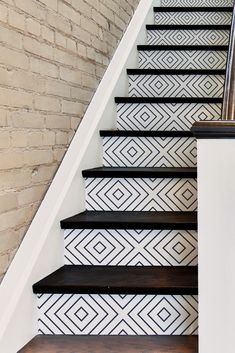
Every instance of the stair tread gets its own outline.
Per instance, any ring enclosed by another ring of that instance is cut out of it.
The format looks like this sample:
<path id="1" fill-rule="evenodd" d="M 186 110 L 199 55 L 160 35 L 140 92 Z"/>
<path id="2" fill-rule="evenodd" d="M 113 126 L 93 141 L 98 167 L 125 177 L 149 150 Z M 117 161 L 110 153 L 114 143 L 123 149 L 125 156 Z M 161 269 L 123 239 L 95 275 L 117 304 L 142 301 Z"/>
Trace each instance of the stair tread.
<path id="1" fill-rule="evenodd" d="M 188 25 L 173 25 L 171 24 L 167 25 L 163 25 L 149 24 L 145 26 L 147 30 L 226 30 L 230 31 L 231 29 L 231 25 Z"/>
<path id="2" fill-rule="evenodd" d="M 154 131 L 134 130 L 106 130 L 100 130 L 100 136 L 105 137 L 130 137 L 128 136 L 135 137 L 193 137 L 193 135 L 191 131 L 174 131 L 176 130 L 168 131 L 158 131 L 160 130 Z"/>
<path id="3" fill-rule="evenodd" d="M 201 45 L 197 45 L 193 46 L 187 45 L 138 45 L 137 48 L 140 51 L 156 51 L 160 50 L 164 51 L 168 50 L 173 51 L 183 51 L 181 50 L 190 51 L 228 51 L 229 47 L 230 46 L 224 45 L 207 45 L 209 46 Z"/>
<path id="4" fill-rule="evenodd" d="M 76 294 L 80 293 L 93 294 L 185 294 L 196 295 L 198 291 L 197 284 L 198 270 L 196 266 L 169 267 L 165 266 L 85 266 L 67 265 L 62 267 L 40 281 L 33 285 L 33 289 L 34 293 L 57 293 L 62 294 L 67 293 Z"/>
<path id="5" fill-rule="evenodd" d="M 227 70 L 219 69 L 170 69 L 127 69 L 127 74 L 130 75 L 178 75 L 225 75 Z"/>
<path id="6" fill-rule="evenodd" d="M 152 104 L 154 103 L 158 104 L 163 103 L 161 104 L 174 103 L 183 103 L 181 104 L 188 103 L 208 103 L 215 104 L 217 103 L 222 104 L 223 100 L 223 98 L 217 98 L 219 97 L 213 98 L 203 97 L 199 98 L 183 97 L 115 97 L 115 102 L 118 103 L 148 103 Z"/>
<path id="7" fill-rule="evenodd" d="M 233 7 L 154 7 L 154 12 L 233 12 Z"/>
<path id="8" fill-rule="evenodd" d="M 180 229 L 186 229 L 190 230 L 197 229 L 197 212 L 157 212 L 137 211 L 133 212 L 129 211 L 122 212 L 116 211 L 115 212 L 109 211 L 85 211 L 61 221 L 61 225 L 62 229 L 82 229 L 86 228 L 91 229 Z"/>
<path id="9" fill-rule="evenodd" d="M 143 352 L 148 353 L 165 353 L 169 352 L 174 353 L 198 353 L 198 338 L 196 335 L 188 336 L 122 336 L 80 336 L 42 335 L 38 335 L 22 349 L 18 353 L 40 353 L 44 352 L 51 353 L 91 353 L 89 352 L 98 353 L 139 353 Z"/>
<path id="10" fill-rule="evenodd" d="M 112 177 L 127 178 L 177 178 L 177 177 L 181 178 L 185 177 L 186 178 L 196 178 L 197 174 L 197 168 L 186 167 L 182 168 L 166 167 L 163 168 L 161 167 L 106 167 L 100 167 L 84 170 L 82 172 L 83 177 L 98 177 L 102 178 L 106 177 L 108 178 Z"/>

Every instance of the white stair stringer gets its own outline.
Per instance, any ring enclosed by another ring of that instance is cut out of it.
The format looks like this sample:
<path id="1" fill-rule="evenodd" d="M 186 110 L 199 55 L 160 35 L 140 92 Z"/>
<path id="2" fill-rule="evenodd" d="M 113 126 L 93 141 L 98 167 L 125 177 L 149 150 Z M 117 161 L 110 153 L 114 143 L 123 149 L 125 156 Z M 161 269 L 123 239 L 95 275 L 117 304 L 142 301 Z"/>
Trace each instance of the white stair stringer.
<path id="1" fill-rule="evenodd" d="M 197 232 L 193 230 L 127 230 L 123 229 L 119 230 L 111 229 L 69 229 L 64 231 L 65 245 L 65 265 L 96 265 L 109 266 L 193 266 L 197 265 Z"/>
<path id="2" fill-rule="evenodd" d="M 188 25 L 190 22 L 190 25 L 214 25 L 215 23 L 218 25 L 222 24 L 223 25 L 230 25 L 232 17 L 232 12 L 207 12 L 209 11 L 203 12 L 192 12 L 186 11 L 188 12 L 155 12 L 154 18 L 155 20 L 155 24 L 160 25 Z"/>
<path id="3" fill-rule="evenodd" d="M 192 29 L 186 30 L 182 30 L 180 29 L 176 30 L 166 29 L 157 30 L 147 29 L 147 44 L 152 45 L 229 45 L 229 30 L 205 30 L 201 29 L 193 30 Z"/>
<path id="4" fill-rule="evenodd" d="M 197 208 L 197 192 L 196 179 L 190 178 L 175 178 L 171 179 L 165 178 L 158 179 L 146 178 L 86 178 L 85 182 L 86 186 L 86 209 L 90 211 L 195 211 Z"/>
<path id="5" fill-rule="evenodd" d="M 103 137 L 103 165 L 111 167 L 180 167 L 196 167 L 196 140 L 191 137 L 112 137 Z"/>
<path id="6" fill-rule="evenodd" d="M 39 333 L 51 335 L 57 334 L 78 335 L 184 335 L 197 334 L 198 318 L 198 300 L 197 296 L 189 295 L 101 295 L 95 294 L 91 295 L 81 294 L 38 294 L 39 322 Z"/>
<path id="7" fill-rule="evenodd" d="M 189 131 L 193 123 L 200 120 L 217 120 L 221 119 L 221 112 L 222 106 L 221 104 L 203 103 L 151 103 L 117 103 L 117 128 L 120 130 L 142 130 L 146 131 L 151 130 L 151 131 L 162 130 L 171 131 L 169 130 L 185 131 L 183 130 Z"/>
<path id="8" fill-rule="evenodd" d="M 129 96 L 132 97 L 192 97 L 190 98 L 208 97 L 212 98 L 217 97 L 222 97 L 223 95 L 224 81 L 225 79 L 224 75 L 199 75 L 189 74 L 179 75 L 175 74 L 173 75 L 149 74 L 137 75 L 133 74 L 129 74 Z"/>
<path id="9" fill-rule="evenodd" d="M 139 53 L 139 68 L 142 69 L 200 69 L 226 69 L 227 53 L 226 51 L 221 51 L 193 50 L 140 50 Z"/>

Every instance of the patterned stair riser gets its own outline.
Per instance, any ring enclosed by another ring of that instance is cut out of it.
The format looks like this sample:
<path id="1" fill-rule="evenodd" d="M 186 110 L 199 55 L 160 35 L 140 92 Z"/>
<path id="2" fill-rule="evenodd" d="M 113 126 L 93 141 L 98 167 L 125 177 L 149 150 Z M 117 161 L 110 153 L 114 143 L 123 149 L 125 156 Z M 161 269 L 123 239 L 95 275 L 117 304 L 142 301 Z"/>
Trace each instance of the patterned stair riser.
<path id="1" fill-rule="evenodd" d="M 156 12 L 154 18 L 155 16 L 155 24 L 160 25 L 205 25 L 209 24 L 213 25 L 215 24 L 230 25 L 232 17 L 232 13 L 226 12 Z"/>
<path id="2" fill-rule="evenodd" d="M 76 229 L 74 230 L 65 230 L 65 265 L 90 265 L 125 266 L 192 266 L 197 265 L 197 231 L 175 230 L 106 230 L 102 229 L 94 230 L 85 229 L 81 230 Z"/>
<path id="3" fill-rule="evenodd" d="M 167 50 L 161 51 L 139 51 L 139 68 L 144 69 L 226 69 L 227 51 L 201 51 L 197 50 L 193 51 L 175 51 Z"/>
<path id="4" fill-rule="evenodd" d="M 132 97 L 190 97 L 194 98 L 199 97 L 210 97 L 210 98 L 223 96 L 224 80 L 225 79 L 224 75 L 190 75 L 129 75 L 129 96 Z"/>
<path id="5" fill-rule="evenodd" d="M 199 103 L 181 104 L 147 104 L 142 103 L 138 104 L 120 103 L 117 106 L 117 128 L 120 130 L 142 130 L 146 131 L 167 130 L 165 131 L 174 130 L 181 131 L 190 130 L 193 123 L 200 120 L 216 120 L 221 119 L 221 114 L 222 104 L 203 104 Z"/>
<path id="6" fill-rule="evenodd" d="M 229 31 L 225 30 L 147 30 L 147 43 L 150 45 L 228 45 L 229 41 Z"/>
<path id="7" fill-rule="evenodd" d="M 229 7 L 233 6 L 233 0 L 161 0 L 161 6 L 170 7 L 191 7 L 189 6 L 198 7 Z"/>
<path id="8" fill-rule="evenodd" d="M 45 334 L 98 335 L 180 335 L 197 334 L 198 320 L 198 300 L 197 296 L 165 295 L 108 295 L 52 294 L 38 295 L 39 321 L 39 332 Z"/>
<path id="9" fill-rule="evenodd" d="M 113 167 L 119 166 L 136 167 L 192 167 L 196 166 L 196 140 L 193 138 L 171 137 L 103 137 L 103 165 Z"/>
<path id="10" fill-rule="evenodd" d="M 86 178 L 86 210 L 107 211 L 195 211 L 197 207 L 197 187 L 196 179 L 183 179 L 171 179 L 165 178 L 161 179 L 139 178 Z"/>

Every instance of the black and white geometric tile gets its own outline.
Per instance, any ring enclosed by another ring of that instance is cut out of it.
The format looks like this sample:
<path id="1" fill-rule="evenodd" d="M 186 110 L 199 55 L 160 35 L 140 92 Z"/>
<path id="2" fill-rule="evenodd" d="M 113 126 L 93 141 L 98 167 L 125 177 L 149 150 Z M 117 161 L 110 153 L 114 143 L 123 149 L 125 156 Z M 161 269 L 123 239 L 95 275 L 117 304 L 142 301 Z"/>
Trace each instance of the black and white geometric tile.
<path id="1" fill-rule="evenodd" d="M 216 23 L 218 26 L 219 24 L 226 25 L 230 25 L 232 17 L 232 12 L 155 12 L 155 23 L 158 25 L 185 25 L 205 25 L 209 24 L 213 25 Z"/>
<path id="2" fill-rule="evenodd" d="M 191 50 L 177 51 L 165 50 L 163 51 L 139 51 L 139 68 L 144 69 L 226 69 L 227 51 L 207 51 Z"/>
<path id="3" fill-rule="evenodd" d="M 196 140 L 193 138 L 171 137 L 103 137 L 103 166 L 115 167 L 118 166 L 123 167 L 127 166 L 128 167 L 194 167 L 196 164 L 196 157 L 197 153 L 196 148 Z"/>
<path id="4" fill-rule="evenodd" d="M 117 335 L 184 335 L 197 334 L 198 320 L 198 300 L 197 296 L 183 295 L 108 295 L 52 294 L 43 294 L 38 296 L 39 320 L 38 319 L 39 333 L 53 335 Z"/>
<path id="5" fill-rule="evenodd" d="M 171 179 L 165 178 L 161 179 L 139 178 L 85 178 L 86 190 L 86 209 L 90 211 L 195 211 L 197 207 L 197 186 L 196 179 L 190 178 L 189 179 L 183 178 L 179 179 L 177 178 Z"/>
<path id="6" fill-rule="evenodd" d="M 197 265 L 197 231 L 187 230 L 131 230 L 97 229 L 93 230 L 89 229 L 64 230 L 65 244 L 65 265 L 90 265 L 125 266 L 193 266 Z"/>
<path id="7" fill-rule="evenodd" d="M 132 97 L 202 97 L 223 97 L 224 78 L 225 79 L 224 75 L 196 75 L 192 74 L 178 75 L 156 75 L 128 75 L 129 81 L 129 96 Z"/>
<path id="8" fill-rule="evenodd" d="M 221 119 L 221 113 L 222 105 L 220 104 L 190 103 L 184 104 L 177 103 L 157 104 L 139 103 L 141 104 L 119 103 L 117 105 L 117 128 L 120 130 L 142 130 L 147 131 L 166 130 L 187 131 L 191 129 L 193 123 L 200 120 L 216 120 Z"/>
<path id="9" fill-rule="evenodd" d="M 229 7 L 233 6 L 233 0 L 161 0 L 161 6 L 172 7 L 193 7 L 191 6 L 198 7 Z"/>
<path id="10" fill-rule="evenodd" d="M 229 41 L 229 30 L 171 30 L 165 29 L 163 30 L 147 30 L 147 43 L 150 45 L 228 45 Z"/>

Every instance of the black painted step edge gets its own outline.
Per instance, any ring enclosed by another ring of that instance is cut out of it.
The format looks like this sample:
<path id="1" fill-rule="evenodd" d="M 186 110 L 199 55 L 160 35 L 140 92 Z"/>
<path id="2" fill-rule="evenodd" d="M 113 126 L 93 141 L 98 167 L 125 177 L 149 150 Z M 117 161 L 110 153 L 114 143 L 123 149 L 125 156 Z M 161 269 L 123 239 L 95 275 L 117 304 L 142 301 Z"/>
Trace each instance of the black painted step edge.
<path id="1" fill-rule="evenodd" d="M 100 130 L 100 136 L 103 137 L 154 137 L 193 137 L 193 135 L 191 131 L 173 131 L 175 130 L 169 131 L 154 131 L 128 130 Z"/>
<path id="2" fill-rule="evenodd" d="M 154 103 L 158 104 L 177 103 L 181 104 L 180 103 L 184 104 L 184 103 L 188 104 L 192 103 L 193 104 L 198 103 L 207 104 L 205 103 L 216 104 L 222 104 L 223 102 L 223 98 L 200 98 L 180 97 L 115 97 L 115 103 L 131 103 L 129 104 L 137 103 L 135 104 L 144 103 L 148 103 L 152 104 Z"/>
<path id="3" fill-rule="evenodd" d="M 148 272 L 154 271 L 156 272 L 150 275 L 150 279 L 153 275 L 158 275 L 166 278 L 164 285 L 160 285 L 156 283 L 147 283 L 145 286 L 139 285 L 139 281 L 132 283 L 115 284 L 115 274 L 120 275 L 120 271 L 124 271 L 126 281 L 126 273 L 131 276 L 142 277 L 144 274 L 145 267 L 139 268 L 132 266 L 100 266 L 78 265 L 65 265 L 47 276 L 33 285 L 33 292 L 36 294 L 135 294 L 150 294 L 155 295 L 159 294 L 174 295 L 180 294 L 185 295 L 198 295 L 198 283 L 187 283 L 173 286 L 169 279 L 169 275 L 172 276 L 172 272 L 178 276 L 181 271 L 183 276 L 186 269 L 190 273 L 194 279 L 198 272 L 197 266 L 165 267 L 154 268 L 153 266 L 147 266 Z M 82 278 L 81 283 L 77 282 L 80 273 L 83 276 L 85 271 L 85 275 L 90 271 L 91 278 L 90 280 L 91 284 L 82 284 Z M 99 281 L 99 277 L 101 273 L 103 278 L 111 276 L 109 280 L 107 279 L 102 285 Z M 69 279 L 66 284 L 66 278 Z M 112 276 L 114 280 L 112 283 Z"/>
<path id="4" fill-rule="evenodd" d="M 193 46 L 187 45 L 183 46 L 185 45 L 137 45 L 137 50 L 140 51 L 188 51 L 228 51 L 229 47 L 228 45 L 220 45 L 222 46 L 214 45 L 215 46 L 211 45 L 206 46 L 204 45 L 197 45 Z"/>
<path id="5" fill-rule="evenodd" d="M 123 178 L 197 178 L 197 168 L 156 168 L 134 167 L 101 167 L 99 168 L 94 168 L 81 171 L 84 178 L 116 178 L 114 177 Z"/>
<path id="6" fill-rule="evenodd" d="M 231 25 L 161 25 L 149 24 L 151 25 L 146 25 L 146 29 L 149 30 L 225 30 L 230 31 L 231 29 Z"/>
<path id="7" fill-rule="evenodd" d="M 154 7 L 154 12 L 233 12 L 233 7 Z"/>
<path id="8" fill-rule="evenodd" d="M 126 69 L 127 75 L 178 75 L 224 75 L 226 74 L 226 70 L 220 69 Z"/>
<path id="9" fill-rule="evenodd" d="M 123 212 L 117 211 L 114 212 L 110 211 L 85 211 L 60 221 L 61 229 L 145 229 L 156 229 L 163 230 L 161 229 L 180 230 L 197 230 L 197 212 L 163 212 L 152 212 L 144 211 L 140 212 L 136 211 L 135 212 L 127 211 Z"/>
<path id="10" fill-rule="evenodd" d="M 235 139 L 235 121 L 231 121 L 221 120 L 219 121 L 205 121 L 194 123 L 193 128 L 192 126 L 191 130 L 194 136 L 198 139 Z"/>

